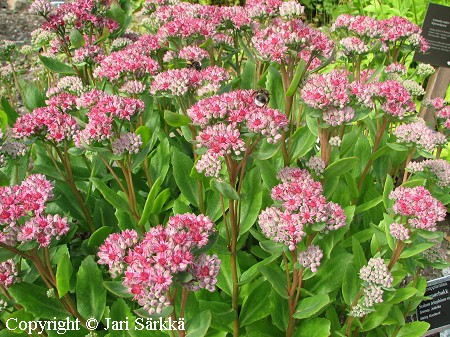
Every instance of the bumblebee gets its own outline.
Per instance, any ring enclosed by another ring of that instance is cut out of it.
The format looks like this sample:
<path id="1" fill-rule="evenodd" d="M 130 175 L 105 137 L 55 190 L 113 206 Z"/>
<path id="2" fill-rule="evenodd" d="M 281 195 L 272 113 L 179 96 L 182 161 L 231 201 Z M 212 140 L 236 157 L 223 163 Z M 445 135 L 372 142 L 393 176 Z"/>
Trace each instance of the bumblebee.
<path id="1" fill-rule="evenodd" d="M 198 71 L 201 71 L 202 69 L 201 63 L 198 61 L 192 60 L 192 59 L 187 61 L 187 68 L 190 69 L 194 69 Z"/>
<path id="2" fill-rule="evenodd" d="M 254 99 L 254 103 L 259 107 L 263 107 L 267 105 L 269 103 L 270 99 L 270 94 L 268 90 L 264 89 L 259 89 L 253 93 Z"/>

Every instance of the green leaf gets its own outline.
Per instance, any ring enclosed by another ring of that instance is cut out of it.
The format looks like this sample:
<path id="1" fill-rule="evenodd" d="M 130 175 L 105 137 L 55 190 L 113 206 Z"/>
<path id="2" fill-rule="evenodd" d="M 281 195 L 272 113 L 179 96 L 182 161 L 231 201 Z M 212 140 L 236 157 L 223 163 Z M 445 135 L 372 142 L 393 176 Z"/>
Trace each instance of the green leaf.
<path id="1" fill-rule="evenodd" d="M 58 292 L 60 298 L 64 296 L 70 289 L 70 283 L 71 277 L 73 273 L 73 268 L 68 254 L 64 254 L 59 261 L 57 268 L 56 277 L 56 281 Z"/>
<path id="2" fill-rule="evenodd" d="M 53 318 L 62 319 L 68 317 L 68 313 L 62 305 L 57 299 L 47 297 L 47 288 L 42 287 L 32 284 L 21 282 L 23 283 L 18 283 L 8 288 L 8 291 L 12 297 L 16 300 L 16 302 L 25 308 L 27 312 L 34 314 L 36 318 L 42 318 L 55 319 Z"/>
<path id="3" fill-rule="evenodd" d="M 364 252 L 361 245 L 358 240 L 354 237 L 352 237 L 352 250 L 354 257 L 354 265 L 357 270 L 361 269 L 361 268 L 367 264 L 367 260 L 366 260 Z"/>
<path id="4" fill-rule="evenodd" d="M 23 86 L 22 91 L 22 96 L 23 102 L 26 108 L 30 111 L 32 111 L 37 108 L 45 106 L 45 96 L 43 92 L 38 88 L 36 84 L 29 82 L 28 82 Z"/>
<path id="5" fill-rule="evenodd" d="M 286 299 L 288 299 L 289 298 L 287 290 L 286 278 L 286 274 L 282 271 L 280 267 L 278 265 L 277 268 L 278 270 L 273 269 L 265 265 L 261 265 L 258 269 L 266 278 L 270 283 L 275 291 L 282 297 Z"/>
<path id="6" fill-rule="evenodd" d="M 242 309 L 240 313 L 240 325 L 244 326 L 257 321 L 269 315 L 270 315 L 270 307 L 267 302 L 267 297 L 271 290 L 271 286 L 269 282 L 263 282 L 252 291 L 243 304 Z"/>
<path id="7" fill-rule="evenodd" d="M 120 26 L 119 31 L 115 32 L 114 36 L 120 36 L 127 28 L 131 22 L 131 15 L 123 10 L 120 6 L 118 2 L 113 2 L 109 7 L 109 8 L 106 12 L 106 16 L 115 20 Z"/>
<path id="8" fill-rule="evenodd" d="M 80 48 L 84 46 L 85 44 L 86 43 L 82 34 L 79 30 L 75 29 L 72 29 L 69 36 L 71 44 L 73 48 Z"/>
<path id="9" fill-rule="evenodd" d="M 230 296 L 232 295 L 233 282 L 232 281 L 230 270 L 230 256 L 226 254 L 218 254 L 220 261 L 221 259 L 221 264 L 219 273 L 217 277 L 217 286 L 223 291 Z"/>
<path id="10" fill-rule="evenodd" d="M 345 302 L 349 307 L 351 303 L 352 303 L 356 296 L 359 288 L 358 280 L 358 276 L 355 268 L 352 264 L 347 267 L 346 273 L 345 273 L 342 285 L 342 294 Z"/>
<path id="11" fill-rule="evenodd" d="M 286 96 L 293 96 L 299 84 L 303 74 L 304 74 L 306 66 L 306 62 L 302 59 L 300 59 L 297 65 L 295 73 L 289 87 L 286 92 Z"/>
<path id="12" fill-rule="evenodd" d="M 135 132 L 136 135 L 140 135 L 143 145 L 146 146 L 150 141 L 152 137 L 152 131 L 148 126 L 144 125 L 138 127 Z"/>
<path id="13" fill-rule="evenodd" d="M 401 303 L 402 302 L 406 300 L 415 295 L 418 291 L 416 288 L 411 287 L 407 287 L 405 288 L 400 288 L 395 290 L 394 296 L 390 299 L 386 299 L 386 303 L 395 304 Z"/>
<path id="14" fill-rule="evenodd" d="M 381 325 L 386 319 L 389 315 L 392 305 L 383 303 L 377 305 L 377 311 L 369 313 L 366 317 L 363 323 L 363 327 L 360 331 L 369 331 Z"/>
<path id="15" fill-rule="evenodd" d="M 274 66 L 269 66 L 268 71 L 266 83 L 266 87 L 270 94 L 269 107 L 278 109 L 285 112 L 285 98 L 282 80 L 281 76 L 278 70 Z"/>
<path id="16" fill-rule="evenodd" d="M 224 181 L 218 179 L 212 178 L 210 184 L 211 188 L 216 192 L 220 194 L 229 199 L 235 200 L 239 200 L 239 196 L 235 189 L 228 183 Z"/>
<path id="17" fill-rule="evenodd" d="M 379 196 L 375 198 L 358 206 L 355 210 L 355 214 L 359 214 L 373 208 L 382 202 L 383 202 L 383 196 Z"/>
<path id="18" fill-rule="evenodd" d="M 165 109 L 164 114 L 164 119 L 167 123 L 169 125 L 175 127 L 185 126 L 192 122 L 192 120 L 188 117 Z"/>
<path id="19" fill-rule="evenodd" d="M 268 264 L 277 259 L 280 254 L 273 254 L 265 259 L 253 265 L 244 272 L 242 274 L 239 280 L 239 285 L 243 285 L 251 281 L 256 278 L 260 274 L 259 269 L 260 266 L 263 266 Z"/>
<path id="20" fill-rule="evenodd" d="M 259 244 L 262 249 L 269 253 L 274 254 L 280 254 L 283 252 L 284 248 L 284 247 L 282 244 L 275 242 L 271 240 L 267 240 L 265 241 L 260 241 Z"/>
<path id="21" fill-rule="evenodd" d="M 328 295 L 324 294 L 319 294 L 300 300 L 297 306 L 296 311 L 293 315 L 293 317 L 299 319 L 312 318 L 314 315 L 319 313 L 323 309 L 330 303 L 330 299 Z"/>
<path id="22" fill-rule="evenodd" d="M 77 304 L 77 309 L 84 318 L 93 317 L 99 320 L 102 316 L 105 309 L 106 301 L 106 290 L 103 284 L 103 280 L 102 273 L 92 256 L 88 256 L 85 260 L 83 260 L 77 274 L 76 292 Z"/>
<path id="23" fill-rule="evenodd" d="M 271 318 L 273 323 L 276 327 L 282 331 L 286 331 L 288 324 L 288 320 L 290 315 L 288 302 L 285 298 L 280 297 L 276 291 L 271 291 L 269 296 L 271 308 Z"/>
<path id="24" fill-rule="evenodd" d="M 209 328 L 211 324 L 211 314 L 209 310 L 204 311 L 199 313 L 190 320 L 187 325 L 187 332 L 186 337 L 204 337 Z"/>
<path id="25" fill-rule="evenodd" d="M 357 157 L 348 157 L 346 158 L 340 159 L 334 162 L 330 165 L 324 170 L 324 177 L 327 178 L 336 177 L 340 176 L 356 167 L 359 162 L 359 158 Z"/>
<path id="26" fill-rule="evenodd" d="M 254 168 L 245 175 L 244 181 L 242 185 L 241 200 L 240 207 L 241 207 L 240 214 L 240 218 L 239 235 L 243 235 L 245 233 L 253 226 L 257 219 L 261 209 L 262 203 L 262 195 L 261 176 L 260 172 L 258 168 Z"/>
<path id="27" fill-rule="evenodd" d="M 19 116 L 18 114 L 13 107 L 12 107 L 7 99 L 3 97 L 1 97 L 0 101 L 0 105 L 2 109 L 6 114 L 8 119 L 8 124 L 9 126 L 13 126 L 16 120 Z"/>
<path id="28" fill-rule="evenodd" d="M 250 90 L 254 88 L 254 84 L 256 68 L 256 63 L 250 60 L 247 60 L 244 64 L 243 70 L 241 76 L 241 80 L 240 85 L 241 89 L 243 89 Z"/>
<path id="29" fill-rule="evenodd" d="M 426 331 L 428 331 L 430 324 L 426 322 L 422 322 L 416 321 L 415 322 L 411 322 L 406 324 L 401 328 L 396 336 L 399 337 L 420 337 L 424 335 Z"/>
<path id="30" fill-rule="evenodd" d="M 57 73 L 65 75 L 75 75 L 77 74 L 73 67 L 70 66 L 55 59 L 51 58 L 42 55 L 38 55 L 41 61 L 44 65 L 47 68 Z"/>
<path id="31" fill-rule="evenodd" d="M 151 211 L 157 195 L 160 190 L 161 182 L 162 184 L 161 177 L 158 177 L 156 181 L 154 182 L 152 187 L 147 197 L 141 217 L 140 222 L 139 220 L 138 226 L 141 227 L 145 225 L 150 217 Z"/>
<path id="32" fill-rule="evenodd" d="M 392 177 L 389 175 L 387 175 L 384 187 L 383 194 L 383 202 L 386 210 L 391 207 L 392 207 L 393 203 L 393 201 L 389 199 L 389 196 L 392 191 L 394 187 Z"/>
<path id="33" fill-rule="evenodd" d="M 119 297 L 128 298 L 130 298 L 134 296 L 134 295 L 129 292 L 125 286 L 124 287 L 121 281 L 104 281 L 103 284 L 106 289 L 113 294 Z"/>
<path id="34" fill-rule="evenodd" d="M 104 226 L 98 229 L 93 233 L 91 235 L 88 242 L 88 246 L 93 247 L 97 247 L 101 245 L 109 235 L 113 232 L 113 228 L 108 226 Z"/>
<path id="35" fill-rule="evenodd" d="M 134 317 L 130 309 L 123 299 L 121 298 L 115 301 L 111 307 L 110 315 L 109 316 L 110 320 L 110 324 L 115 324 L 112 322 L 128 322 L 128 327 L 131 331 L 131 328 L 134 324 Z M 125 325 L 121 325 L 119 329 L 109 329 L 109 333 L 110 337 L 126 337 L 129 335 L 127 329 L 125 329 Z"/>
<path id="36" fill-rule="evenodd" d="M 110 204 L 117 209 L 130 214 L 131 212 L 129 208 L 128 202 L 126 201 L 110 188 L 100 179 L 95 177 L 91 177 L 90 180 L 101 193 Z"/>
<path id="37" fill-rule="evenodd" d="M 317 136 L 312 133 L 307 126 L 303 126 L 296 130 L 292 137 L 291 158 L 295 160 L 302 157 L 308 153 L 314 146 L 317 140 Z"/>
<path id="38" fill-rule="evenodd" d="M 408 258 L 412 256 L 416 255 L 432 247 L 437 244 L 434 242 L 425 242 L 417 244 L 416 244 L 402 251 L 400 258 Z"/>
<path id="39" fill-rule="evenodd" d="M 274 166 L 269 161 L 256 160 L 255 165 L 259 168 L 263 182 L 267 189 L 270 190 L 276 185 L 279 183 L 278 179 L 276 178 L 277 172 Z"/>
<path id="40" fill-rule="evenodd" d="M 194 164 L 190 157 L 186 155 L 177 149 L 173 149 L 172 155 L 173 175 L 177 184 L 181 192 L 186 199 L 192 204 L 198 208 L 198 201 L 199 199 L 197 186 L 197 182 L 192 179 L 187 179 L 190 171 L 191 171 Z"/>
<path id="41" fill-rule="evenodd" d="M 331 323 L 328 319 L 322 318 L 315 318 L 313 319 L 305 320 L 300 322 L 293 336 L 294 337 L 326 337 L 330 336 L 331 327 Z"/>

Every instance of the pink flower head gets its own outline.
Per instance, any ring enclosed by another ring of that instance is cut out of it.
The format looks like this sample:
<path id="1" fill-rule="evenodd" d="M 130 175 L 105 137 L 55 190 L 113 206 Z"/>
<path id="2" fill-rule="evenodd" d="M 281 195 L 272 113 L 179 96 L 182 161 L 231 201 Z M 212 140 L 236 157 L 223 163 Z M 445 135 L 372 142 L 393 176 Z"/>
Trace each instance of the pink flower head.
<path id="1" fill-rule="evenodd" d="M 346 217 L 343 209 L 338 205 L 331 202 L 327 203 L 322 193 L 322 187 L 320 183 L 313 180 L 311 176 L 307 171 L 296 168 L 283 168 L 278 175 L 282 183 L 272 188 L 272 199 L 278 201 L 282 202 L 282 207 L 284 211 L 279 207 L 270 207 L 260 213 L 259 218 L 259 224 L 265 236 L 277 242 L 283 243 L 288 246 L 290 250 L 295 250 L 298 243 L 300 243 L 305 235 L 304 226 L 311 224 L 323 224 L 325 230 L 335 230 L 346 225 Z"/>
<path id="2" fill-rule="evenodd" d="M 447 160 L 441 159 L 429 159 L 418 162 L 410 162 L 407 167 L 410 172 L 425 172 L 432 175 L 430 176 L 437 180 L 437 184 L 442 187 L 450 187 L 450 164 Z"/>
<path id="3" fill-rule="evenodd" d="M 389 198 L 395 201 L 393 208 L 394 213 L 397 214 L 408 217 L 408 225 L 413 228 L 419 228 L 435 232 L 437 223 L 444 220 L 446 213 L 446 208 L 441 202 L 434 198 L 426 188 L 422 186 L 419 186 L 412 188 L 403 187 L 399 186 L 390 194 Z"/>
<path id="4" fill-rule="evenodd" d="M 379 258 L 371 258 L 368 262 L 367 266 L 362 267 L 360 270 L 360 278 L 365 281 L 371 284 L 382 286 L 389 289 L 392 285 L 393 277 L 383 259 Z"/>
<path id="5" fill-rule="evenodd" d="M 15 265 L 14 260 L 10 259 L 0 263 L 0 285 L 6 288 L 19 281 L 18 280 L 18 273 Z"/>
<path id="6" fill-rule="evenodd" d="M 446 144 L 447 140 L 444 134 L 435 131 L 428 127 L 423 120 L 419 120 L 419 121 L 407 124 L 402 124 L 398 126 L 395 130 L 393 134 L 397 137 L 397 142 L 400 142 L 409 144 L 413 144 L 426 150 L 427 151 L 432 152 L 436 146 Z"/>
<path id="7" fill-rule="evenodd" d="M 198 259 L 194 255 L 194 249 L 202 247 L 208 243 L 208 238 L 214 231 L 212 221 L 206 216 L 187 213 L 170 217 L 166 227 L 160 226 L 152 227 L 140 242 L 136 232 L 127 230 L 121 233 L 114 233 L 109 236 L 99 250 L 99 264 L 107 264 L 112 277 L 117 277 L 124 273 L 123 284 L 134 297 L 138 304 L 150 313 L 161 313 L 164 308 L 170 304 L 165 295 L 179 272 L 189 272 L 193 277 L 190 283 L 182 285 L 192 290 L 197 290 L 203 288 L 213 291 L 219 269 L 220 263 L 216 256 L 201 255 Z"/>
<path id="8" fill-rule="evenodd" d="M 320 266 L 320 262 L 323 257 L 323 252 L 320 248 L 319 246 L 311 245 L 309 245 L 306 251 L 299 252 L 298 255 L 298 262 L 305 268 L 310 268 L 312 272 L 317 272 L 317 268 Z"/>
<path id="9" fill-rule="evenodd" d="M 401 119 L 407 114 L 410 113 L 415 112 L 416 107 L 414 102 L 412 101 L 411 96 L 404 86 L 400 83 L 394 80 L 389 80 L 384 82 L 378 83 L 376 87 L 376 92 L 375 96 L 381 101 L 381 109 L 390 115 L 397 117 Z"/>

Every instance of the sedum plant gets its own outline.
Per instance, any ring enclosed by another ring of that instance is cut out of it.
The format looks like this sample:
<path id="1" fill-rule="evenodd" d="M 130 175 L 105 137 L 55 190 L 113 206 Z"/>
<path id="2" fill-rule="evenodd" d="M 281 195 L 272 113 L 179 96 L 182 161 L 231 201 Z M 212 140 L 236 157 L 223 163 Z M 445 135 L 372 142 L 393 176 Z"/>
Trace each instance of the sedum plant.
<path id="1" fill-rule="evenodd" d="M 342 14 L 328 27 L 314 28 L 305 21 L 303 5 L 292 1 L 248 1 L 245 6 L 221 7 L 180 2 L 147 0 L 142 8 L 128 1 L 78 0 L 53 8 L 44 0 L 36 0 L 29 9 L 43 19 L 43 25 L 32 33 L 31 44 L 20 48 L 8 40 L 0 44 L 0 118 L 2 128 L 0 146 L 0 326 L 3 334 L 55 336 L 59 332 L 49 323 L 42 329 L 17 323 L 34 321 L 74 323 L 70 336 L 292 336 L 423 336 L 430 324 L 409 319 L 426 293 L 425 268 L 443 269 L 447 266 L 440 223 L 446 219 L 449 204 L 448 103 L 442 97 L 424 101 L 424 84 L 435 68 L 412 61 L 414 51 L 429 48 L 418 26 L 399 16 L 381 20 L 367 16 Z M 426 106 L 433 116 L 419 115 L 420 105 Z"/>

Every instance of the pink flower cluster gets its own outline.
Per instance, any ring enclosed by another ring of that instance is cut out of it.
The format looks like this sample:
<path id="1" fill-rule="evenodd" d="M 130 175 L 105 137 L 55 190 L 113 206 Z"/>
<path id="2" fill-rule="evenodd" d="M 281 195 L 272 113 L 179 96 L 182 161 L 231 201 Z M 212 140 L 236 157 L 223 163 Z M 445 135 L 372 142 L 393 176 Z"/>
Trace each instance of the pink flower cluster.
<path id="1" fill-rule="evenodd" d="M 237 90 L 220 95 L 213 96 L 202 100 L 192 106 L 187 112 L 193 123 L 202 127 L 196 139 L 198 143 L 198 147 L 207 147 L 207 153 L 197 162 L 197 170 L 201 173 L 204 169 L 207 172 L 221 172 L 216 164 L 210 171 L 208 163 L 216 161 L 220 157 L 230 154 L 240 156 L 246 149 L 242 135 L 246 132 L 256 133 L 266 138 L 268 142 L 273 143 L 277 142 L 281 137 L 281 131 L 286 128 L 288 121 L 286 116 L 280 111 L 263 106 L 264 107 L 256 106 L 254 98 L 254 91 Z"/>
<path id="2" fill-rule="evenodd" d="M 447 140 L 444 134 L 435 131 L 428 127 L 422 119 L 418 121 L 407 124 L 403 124 L 398 126 L 393 133 L 397 138 L 397 142 L 407 143 L 407 144 L 411 143 L 430 152 L 432 152 L 436 146 L 446 144 Z"/>
<path id="3" fill-rule="evenodd" d="M 7 288 L 12 285 L 18 281 L 18 273 L 13 259 L 10 259 L 3 262 L 0 262 L 0 285 L 6 288 Z"/>
<path id="4" fill-rule="evenodd" d="M 99 67 L 95 69 L 94 76 L 101 78 L 105 78 L 111 81 L 117 81 L 118 79 L 129 80 L 155 74 L 159 67 L 157 62 L 152 58 L 144 53 L 138 48 L 131 48 L 132 44 L 126 48 L 112 53 L 101 61 Z"/>
<path id="5" fill-rule="evenodd" d="M 136 99 L 107 94 L 101 91 L 93 90 L 83 94 L 77 101 L 78 107 L 89 109 L 87 115 L 89 120 L 84 129 L 79 131 L 74 138 L 75 146 L 82 148 L 84 143 L 89 144 L 95 141 L 102 141 L 111 138 L 113 134 L 113 122 L 115 118 L 122 120 L 130 120 L 132 116 L 143 112 L 145 106 L 143 101 Z"/>
<path id="6" fill-rule="evenodd" d="M 393 237 L 398 240 L 401 241 L 409 240 L 410 238 L 410 230 L 400 223 L 395 222 L 390 225 L 390 232 Z"/>
<path id="7" fill-rule="evenodd" d="M 176 273 L 187 272 L 193 276 L 189 282 L 182 285 L 191 290 L 207 289 L 214 292 L 220 265 L 217 255 L 210 256 L 203 254 L 195 257 L 193 249 L 204 247 L 208 242 L 208 238 L 213 232 L 214 225 L 207 216 L 187 213 L 173 216 L 169 220 L 167 226 L 159 226 L 151 228 L 140 242 L 135 231 L 125 231 L 120 234 L 111 234 L 100 247 L 98 264 L 105 264 L 109 266 L 112 277 L 117 277 L 124 273 L 123 284 L 143 308 L 151 314 L 162 312 L 163 308 L 170 304 L 167 292 L 176 279 Z"/>
<path id="8" fill-rule="evenodd" d="M 306 234 L 304 230 L 308 224 L 322 224 L 325 230 L 336 230 L 346 225 L 346 216 L 343 209 L 339 205 L 332 202 L 326 202 L 321 183 L 313 180 L 311 176 L 307 171 L 296 168 L 284 168 L 280 171 L 278 176 L 282 183 L 273 187 L 271 195 L 273 200 L 282 202 L 282 207 L 270 207 L 261 212 L 259 216 L 259 224 L 265 236 L 275 241 L 288 246 L 291 251 L 296 249 L 298 244 Z"/>
<path id="9" fill-rule="evenodd" d="M 72 116 L 60 111 L 57 107 L 51 105 L 46 107 L 36 109 L 30 113 L 22 116 L 17 119 L 13 127 L 12 136 L 19 139 L 28 138 L 35 136 L 41 136 L 53 142 L 60 143 L 65 140 L 71 140 L 78 128 L 78 124 Z"/>
<path id="10" fill-rule="evenodd" d="M 69 226 L 66 219 L 62 218 L 58 215 L 44 215 L 45 204 L 53 195 L 53 185 L 42 175 L 30 175 L 22 184 L 11 187 L 0 187 L 0 225 L 4 226 L 0 236 L 0 242 L 13 245 L 18 242 L 24 242 L 36 240 L 41 246 L 47 247 L 53 237 L 58 238 L 68 232 Z"/>
<path id="11" fill-rule="evenodd" d="M 51 31 L 59 31 L 67 25 L 73 25 L 74 28 L 81 30 L 86 27 L 94 27 L 99 30 L 102 30 L 105 26 L 111 31 L 115 30 L 119 28 L 119 24 L 112 19 L 106 16 L 106 11 L 109 6 L 109 1 L 83 0 L 77 0 L 79 1 L 65 3 L 51 11 L 50 14 L 45 16 L 47 21 L 42 24 L 42 28 Z M 35 7 L 35 12 L 42 15 L 42 6 L 38 3 Z"/>
<path id="12" fill-rule="evenodd" d="M 404 86 L 400 83 L 394 80 L 389 80 L 376 84 L 376 91 L 375 96 L 381 103 L 381 109 L 388 114 L 401 119 L 408 113 L 412 113 L 415 112 L 416 108 L 415 104 L 411 98 L 411 96 Z"/>
<path id="13" fill-rule="evenodd" d="M 435 178 L 437 180 L 437 184 L 442 187 L 450 187 L 450 164 L 447 160 L 441 159 L 429 159 L 424 161 L 416 162 L 410 162 L 406 168 L 411 172 L 428 172 L 432 174 Z"/>
<path id="14" fill-rule="evenodd" d="M 357 37 L 356 37 L 350 36 L 352 37 L 347 37 L 340 40 L 340 46 L 343 50 L 343 51 L 346 56 L 353 55 L 358 55 L 366 53 L 369 51 L 369 47 L 365 44 L 363 40 Z"/>
<path id="15" fill-rule="evenodd" d="M 301 96 L 304 102 L 309 106 L 313 108 L 322 110 L 322 118 L 326 124 L 333 126 L 338 126 L 350 121 L 354 118 L 354 109 L 351 105 L 361 105 L 369 107 L 373 106 L 372 97 L 375 88 L 370 84 L 366 84 L 359 82 L 350 82 L 348 78 L 349 74 L 345 71 L 335 70 L 326 74 L 316 74 L 309 77 L 306 82 L 301 92 Z"/>
<path id="16" fill-rule="evenodd" d="M 443 98 L 439 97 L 426 101 L 425 99 L 422 104 L 425 106 L 434 110 L 437 118 L 441 121 L 443 120 L 443 124 L 444 128 L 450 130 L 450 105 L 446 104 L 446 103 Z"/>
<path id="17" fill-rule="evenodd" d="M 319 56 L 328 57 L 331 55 L 334 45 L 325 34 L 318 30 L 311 28 L 299 20 L 285 21 L 281 19 L 274 19 L 268 27 L 262 29 L 256 30 L 255 34 L 252 39 L 253 45 L 263 59 L 279 63 L 288 63 L 289 54 L 296 53 L 297 58 L 304 58 L 305 62 L 310 63 Z"/>
<path id="18" fill-rule="evenodd" d="M 408 217 L 408 223 L 409 227 L 423 229 L 435 232 L 437 223 L 444 220 L 446 215 L 446 208 L 442 203 L 432 196 L 430 192 L 425 187 L 421 186 L 410 188 L 399 186 L 388 196 L 395 201 L 393 208 L 394 213 L 397 214 Z"/>
<path id="19" fill-rule="evenodd" d="M 194 69 L 182 68 L 184 69 L 172 69 L 162 72 L 157 75 L 152 83 L 150 90 L 151 94 L 162 94 L 172 96 L 181 96 L 185 94 L 190 90 L 192 91 L 197 90 L 198 95 L 201 96 L 207 93 L 216 92 L 224 81 L 227 81 L 230 77 L 225 69 L 216 66 L 212 66 L 198 71 Z"/>
<path id="20" fill-rule="evenodd" d="M 338 17 L 332 26 L 332 31 L 343 31 L 349 34 L 354 35 L 368 42 L 369 39 L 374 38 L 379 38 L 386 45 L 409 44 L 415 48 L 418 47 L 422 52 L 428 50 L 428 44 L 425 39 L 421 36 L 421 29 L 416 25 L 404 18 L 399 17 L 395 17 L 385 20 L 379 20 L 366 16 L 359 15 L 355 16 L 344 14 Z"/>

